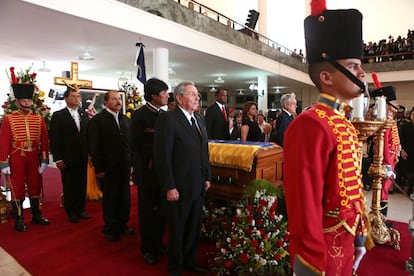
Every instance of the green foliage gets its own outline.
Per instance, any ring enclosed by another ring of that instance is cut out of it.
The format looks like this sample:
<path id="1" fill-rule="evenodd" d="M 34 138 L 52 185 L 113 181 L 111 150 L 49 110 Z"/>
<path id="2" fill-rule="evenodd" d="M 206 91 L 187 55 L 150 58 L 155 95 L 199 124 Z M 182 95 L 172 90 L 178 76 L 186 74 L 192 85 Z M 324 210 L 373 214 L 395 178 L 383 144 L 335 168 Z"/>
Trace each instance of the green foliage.
<path id="1" fill-rule="evenodd" d="M 217 241 L 213 259 L 211 259 L 211 266 L 213 271 L 218 275 L 225 275 L 233 273 L 240 275 L 286 275 L 286 270 L 289 265 L 289 255 L 287 249 L 289 239 L 289 235 L 287 231 L 287 222 L 283 215 L 278 213 L 277 208 L 279 197 L 282 194 L 280 190 L 268 181 L 258 179 L 246 186 L 243 198 L 239 201 L 234 203 L 230 203 L 226 206 L 218 206 L 211 203 L 204 208 L 204 213 L 203 234 L 207 237 Z"/>
<path id="2" fill-rule="evenodd" d="M 32 98 L 33 102 L 32 111 L 33 113 L 41 115 L 45 120 L 47 127 L 49 127 L 51 116 L 50 107 L 45 104 L 45 92 L 41 90 L 35 85 L 35 91 Z M 16 75 L 14 72 L 14 67 L 10 67 L 10 74 L 9 78 L 12 83 L 28 83 L 35 84 L 37 73 L 31 72 L 32 64 L 29 68 L 24 70 L 22 68 Z M 8 93 L 7 95 L 8 97 L 6 101 L 2 106 L 4 114 L 10 114 L 18 110 L 15 98 Z"/>
<path id="3" fill-rule="evenodd" d="M 126 83 L 122 84 L 121 91 L 125 91 L 126 103 L 126 116 L 131 119 L 132 112 L 135 110 L 139 109 L 143 104 L 143 99 L 139 92 L 138 93 L 137 87 L 135 84 L 131 84 Z"/>

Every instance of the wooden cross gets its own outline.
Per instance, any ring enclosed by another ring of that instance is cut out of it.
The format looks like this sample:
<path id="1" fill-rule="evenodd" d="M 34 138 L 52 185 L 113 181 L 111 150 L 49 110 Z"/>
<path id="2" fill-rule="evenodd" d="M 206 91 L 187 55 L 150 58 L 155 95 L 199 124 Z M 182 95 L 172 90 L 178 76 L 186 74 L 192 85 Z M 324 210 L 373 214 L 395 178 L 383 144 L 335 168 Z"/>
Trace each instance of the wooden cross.
<path id="1" fill-rule="evenodd" d="M 88 88 L 92 88 L 92 81 L 88 80 L 79 80 L 78 77 L 78 63 L 76 62 L 71 62 L 71 69 L 70 78 L 58 77 L 54 77 L 54 84 L 57 85 L 64 85 L 78 87 L 78 88 L 83 87 Z"/>

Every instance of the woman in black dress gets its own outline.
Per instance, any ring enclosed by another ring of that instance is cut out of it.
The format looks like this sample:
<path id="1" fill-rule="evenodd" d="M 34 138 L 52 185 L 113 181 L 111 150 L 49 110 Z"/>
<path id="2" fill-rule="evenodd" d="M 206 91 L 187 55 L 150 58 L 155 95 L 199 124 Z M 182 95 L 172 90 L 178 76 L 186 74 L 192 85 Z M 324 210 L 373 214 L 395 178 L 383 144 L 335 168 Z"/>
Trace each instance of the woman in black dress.
<path id="1" fill-rule="evenodd" d="M 260 141 L 262 134 L 262 133 L 258 124 L 256 120 L 257 112 L 257 104 L 254 102 L 249 101 L 244 104 L 243 111 L 243 117 L 241 131 L 241 141 L 252 141 L 256 142 Z"/>

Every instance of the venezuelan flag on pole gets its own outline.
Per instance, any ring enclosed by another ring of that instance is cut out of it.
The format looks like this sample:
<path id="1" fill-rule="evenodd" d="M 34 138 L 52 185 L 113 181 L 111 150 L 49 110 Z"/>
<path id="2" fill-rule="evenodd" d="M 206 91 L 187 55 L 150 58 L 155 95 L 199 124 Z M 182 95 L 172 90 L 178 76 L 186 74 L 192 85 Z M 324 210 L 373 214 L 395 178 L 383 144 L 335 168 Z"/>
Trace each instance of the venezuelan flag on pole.
<path id="1" fill-rule="evenodd" d="M 146 78 L 145 61 L 143 48 L 145 47 L 143 43 L 136 43 L 136 45 L 138 48 L 136 56 L 136 61 L 135 66 L 137 66 L 137 79 L 143 84 L 141 85 L 145 85 L 146 81 Z"/>

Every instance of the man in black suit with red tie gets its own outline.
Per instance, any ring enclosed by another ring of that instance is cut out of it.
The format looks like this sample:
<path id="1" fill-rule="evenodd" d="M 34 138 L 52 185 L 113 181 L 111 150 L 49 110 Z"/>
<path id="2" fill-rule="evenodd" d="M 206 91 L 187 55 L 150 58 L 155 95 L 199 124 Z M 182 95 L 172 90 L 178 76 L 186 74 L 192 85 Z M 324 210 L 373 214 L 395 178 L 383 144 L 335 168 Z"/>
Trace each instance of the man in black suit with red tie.
<path id="1" fill-rule="evenodd" d="M 79 109 L 81 99 L 79 91 L 76 87 L 68 87 L 64 94 L 64 98 L 66 102 L 66 107 L 58 111 L 54 112 L 51 121 L 49 135 L 51 144 L 50 148 L 57 167 L 60 171 L 63 185 L 64 203 L 64 208 L 71 223 L 78 223 L 80 219 L 88 219 L 91 217 L 85 212 L 86 198 L 87 170 L 88 153 L 87 138 L 88 117 L 86 113 Z"/>
<path id="2" fill-rule="evenodd" d="M 183 270 L 190 271 L 194 273 L 207 273 L 208 270 L 197 265 L 195 261 L 200 236 L 202 207 L 204 202 L 205 191 L 210 187 L 210 180 L 211 174 L 210 170 L 207 134 L 203 117 L 195 111 L 198 109 L 200 99 L 196 88 L 193 83 L 185 81 L 179 84 L 175 89 L 174 94 L 177 104 L 174 110 L 160 114 L 156 124 L 154 146 L 154 161 L 161 186 L 166 195 L 167 203 L 167 216 L 169 228 L 168 267 L 170 275 L 180 275 Z"/>
<path id="3" fill-rule="evenodd" d="M 206 117 L 205 115 L 208 137 L 209 139 L 230 140 L 229 123 L 229 109 L 225 106 L 227 103 L 227 91 L 224 89 L 220 89 L 216 91 L 215 96 L 216 102 L 208 107 L 206 110 Z"/>

